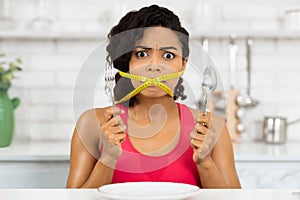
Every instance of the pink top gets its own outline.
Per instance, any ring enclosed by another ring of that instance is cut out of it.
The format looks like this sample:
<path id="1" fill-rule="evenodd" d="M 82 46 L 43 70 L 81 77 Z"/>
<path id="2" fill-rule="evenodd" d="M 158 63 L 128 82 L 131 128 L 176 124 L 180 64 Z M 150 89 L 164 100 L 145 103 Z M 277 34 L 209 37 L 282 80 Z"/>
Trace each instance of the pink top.
<path id="1" fill-rule="evenodd" d="M 137 151 L 133 146 L 127 134 L 126 139 L 122 144 L 122 153 L 117 162 L 113 176 L 112 183 L 131 182 L 149 181 L 168 182 L 173 182 L 184 183 L 201 186 L 200 179 L 196 164 L 193 161 L 193 151 L 190 145 L 190 134 L 195 125 L 194 119 L 192 114 L 188 107 L 182 104 L 178 104 L 177 103 L 180 115 L 180 138 L 178 143 L 172 151 L 162 156 L 151 156 L 145 155 Z M 125 112 L 125 113 L 120 116 L 125 124 L 127 121 L 127 108 L 119 105 Z"/>

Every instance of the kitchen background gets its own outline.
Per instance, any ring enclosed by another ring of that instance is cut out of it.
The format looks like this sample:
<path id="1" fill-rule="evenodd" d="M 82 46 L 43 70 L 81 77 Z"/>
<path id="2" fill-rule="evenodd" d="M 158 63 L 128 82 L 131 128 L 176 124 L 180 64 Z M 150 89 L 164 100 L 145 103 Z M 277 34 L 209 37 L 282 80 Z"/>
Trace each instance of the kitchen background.
<path id="1" fill-rule="evenodd" d="M 19 57 L 23 60 L 23 71 L 18 73 L 9 92 L 11 97 L 18 96 L 21 100 L 21 104 L 15 111 L 15 135 L 12 147 L 0 149 L 1 174 L 0 188 L 31 187 L 64 187 L 68 171 L 69 157 L 68 153 L 69 143 L 75 123 L 73 113 L 73 91 L 77 76 L 85 59 L 98 44 L 103 41 L 111 26 L 115 25 L 120 17 L 130 10 L 155 3 L 169 8 L 179 15 L 183 24 L 190 32 L 192 38 L 201 42 L 204 36 L 209 39 L 208 53 L 222 77 L 223 85 L 226 90 L 230 89 L 228 49 L 230 35 L 236 34 L 235 41 L 238 47 L 236 63 L 236 88 L 245 95 L 247 86 L 247 63 L 245 41 L 249 35 L 253 40 L 251 62 L 251 96 L 260 102 L 256 107 L 246 109 L 241 122 L 247 127 L 241 138 L 247 141 L 253 141 L 262 138 L 262 121 L 266 115 L 286 117 L 290 121 L 300 118 L 300 96 L 297 91 L 300 90 L 300 17 L 290 18 L 285 11 L 300 9 L 299 0 L 178 0 L 167 1 L 163 0 L 150 1 L 118 0 L 105 1 L 101 0 L 0 0 L 0 50 L 11 59 Z M 246 144 L 247 142 L 235 145 L 237 168 L 244 188 L 299 188 L 300 166 L 299 151 L 300 133 L 299 135 L 300 123 L 296 123 L 288 127 L 288 139 L 286 145 L 272 145 L 261 142 Z M 41 25 L 47 30 L 40 30 Z M 37 22 L 42 19 L 43 24 Z"/>
<path id="2" fill-rule="evenodd" d="M 300 8 L 300 2 L 296 0 L 204 0 L 201 1 L 189 0 L 184 2 L 180 0 L 166 1 L 139 1 L 129 0 L 125 1 L 117 0 L 110 1 L 96 0 L 0 0 L 5 3 L 2 13 L 2 23 L 0 35 L 0 49 L 11 58 L 19 57 L 23 60 L 24 70 L 17 74 L 18 79 L 14 81 L 10 96 L 19 96 L 22 104 L 15 111 L 16 124 L 15 133 L 15 139 L 24 140 L 70 140 L 74 124 L 73 110 L 72 105 L 74 85 L 82 63 L 96 45 L 103 41 L 109 30 L 123 14 L 130 10 L 154 3 L 169 7 L 182 18 L 182 22 L 191 33 L 191 37 L 200 41 L 201 36 L 206 35 L 209 39 L 209 54 L 222 77 L 224 88 L 229 89 L 228 43 L 230 34 L 235 34 L 238 47 L 236 71 L 237 75 L 236 88 L 245 94 L 246 86 L 246 53 L 245 40 L 242 36 L 251 35 L 254 41 L 252 50 L 251 95 L 261 103 L 254 108 L 246 109 L 243 123 L 246 127 L 245 138 L 253 139 L 260 138 L 262 133 L 262 121 L 265 115 L 276 115 L 287 117 L 289 121 L 300 117 L 300 96 L 297 92 L 300 88 L 300 81 L 299 77 L 300 69 L 300 31 L 289 30 L 298 27 L 291 27 L 284 21 L 285 11 Z M 300 123 L 288 126 L 288 141 L 300 140 Z M 37 31 L 34 22 L 39 17 L 49 20 L 45 31 Z M 12 24 L 8 24 L 4 19 L 12 19 Z"/>

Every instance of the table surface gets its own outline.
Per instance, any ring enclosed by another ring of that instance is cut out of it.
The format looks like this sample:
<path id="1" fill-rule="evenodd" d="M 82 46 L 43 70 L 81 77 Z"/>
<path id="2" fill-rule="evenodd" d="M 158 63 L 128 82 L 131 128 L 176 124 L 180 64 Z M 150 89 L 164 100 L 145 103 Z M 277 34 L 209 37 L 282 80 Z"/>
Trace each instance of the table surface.
<path id="1" fill-rule="evenodd" d="M 37 141 L 31 142 L 25 142 L 15 141 L 8 147 L 4 148 L 0 148 L 0 161 L 69 161 L 70 142 L 66 141 L 58 142 L 41 142 Z M 232 146 L 234 146 L 235 159 L 237 162 L 252 161 L 295 161 L 300 162 L 300 141 L 296 142 L 291 142 L 284 144 L 280 145 L 268 144 L 261 142 L 252 142 L 236 143 Z"/>
<path id="2" fill-rule="evenodd" d="M 241 189 L 201 189 L 197 194 L 187 199 L 188 200 L 207 200 L 222 199 L 239 200 L 237 199 L 250 200 L 300 200 L 300 190 L 286 190 L 264 189 L 249 190 Z M 101 196 L 99 192 L 95 189 L 2 189 L 0 192 L 0 199 L 11 200 L 27 199 L 36 200 L 41 200 L 39 199 L 48 200 L 52 199 L 61 200 L 59 199 L 68 200 L 83 200 L 81 199 L 90 200 L 109 200 Z M 143 200 L 143 196 L 139 199 Z"/>

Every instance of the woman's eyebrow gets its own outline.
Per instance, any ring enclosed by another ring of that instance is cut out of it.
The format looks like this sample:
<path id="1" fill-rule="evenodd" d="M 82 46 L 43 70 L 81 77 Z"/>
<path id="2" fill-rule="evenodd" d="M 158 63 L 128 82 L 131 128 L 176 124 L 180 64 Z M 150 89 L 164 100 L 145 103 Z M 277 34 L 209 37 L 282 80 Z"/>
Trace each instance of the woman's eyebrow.
<path id="1" fill-rule="evenodd" d="M 160 47 L 160 50 L 168 50 L 172 49 L 175 50 L 179 50 L 175 47 L 171 46 L 167 46 L 165 47 Z"/>
<path id="2" fill-rule="evenodd" d="M 135 49 L 139 48 L 147 50 L 151 50 L 153 48 L 149 47 L 140 45 L 138 45 L 134 47 L 136 48 Z"/>
<path id="3" fill-rule="evenodd" d="M 164 47 L 160 47 L 159 50 L 168 50 L 173 49 L 174 50 L 178 50 L 176 47 L 172 46 L 166 46 Z M 135 48 L 139 48 L 148 50 L 152 50 L 153 48 L 145 46 L 140 45 L 136 45 L 138 46 L 135 46 Z"/>

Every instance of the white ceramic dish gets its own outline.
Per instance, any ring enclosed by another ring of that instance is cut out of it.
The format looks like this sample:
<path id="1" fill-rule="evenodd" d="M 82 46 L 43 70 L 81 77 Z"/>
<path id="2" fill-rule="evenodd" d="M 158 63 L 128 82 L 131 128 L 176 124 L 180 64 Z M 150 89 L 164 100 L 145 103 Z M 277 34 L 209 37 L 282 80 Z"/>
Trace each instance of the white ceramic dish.
<path id="1" fill-rule="evenodd" d="M 197 186 L 186 184 L 179 183 L 163 182 L 129 182 L 127 183 L 121 183 L 106 185 L 98 188 L 99 193 L 103 196 L 109 199 L 114 200 L 118 199 L 119 200 L 142 200 L 140 199 L 147 200 L 182 200 L 194 195 L 199 192 L 199 188 Z"/>

